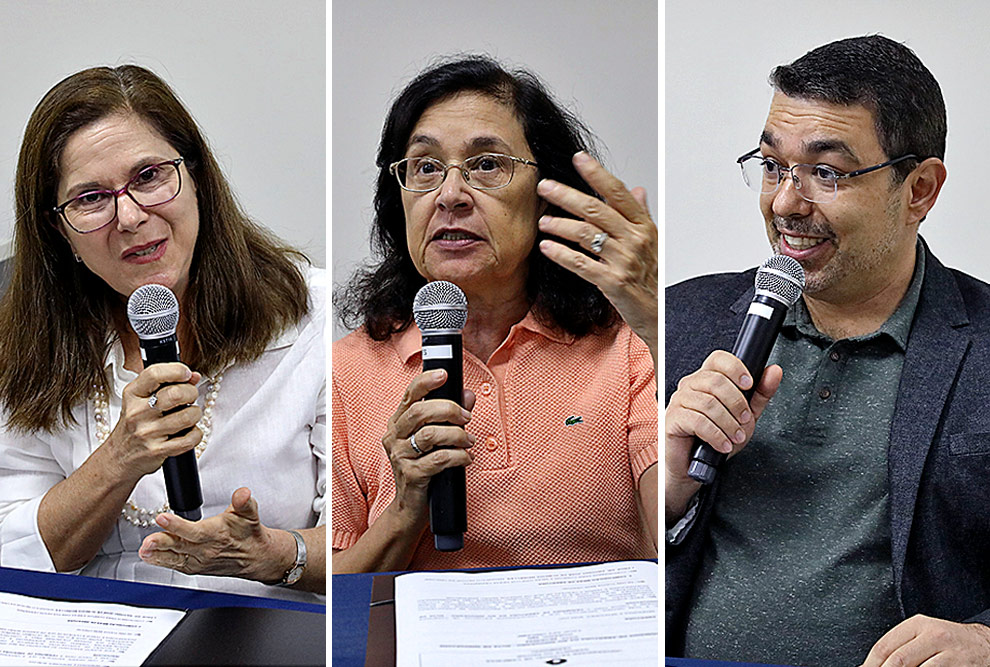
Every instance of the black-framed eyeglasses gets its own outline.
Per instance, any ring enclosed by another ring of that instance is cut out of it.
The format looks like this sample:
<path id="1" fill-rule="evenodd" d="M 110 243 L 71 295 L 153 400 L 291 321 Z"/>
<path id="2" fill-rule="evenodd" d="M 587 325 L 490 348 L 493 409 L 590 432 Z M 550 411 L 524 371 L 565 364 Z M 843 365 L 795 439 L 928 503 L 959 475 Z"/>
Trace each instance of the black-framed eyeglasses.
<path id="1" fill-rule="evenodd" d="M 184 161 L 182 157 L 144 167 L 126 184 L 118 190 L 93 190 L 85 192 L 53 208 L 71 228 L 81 234 L 91 233 L 100 229 L 111 223 L 117 216 L 117 203 L 120 196 L 125 194 L 143 209 L 159 206 L 175 199 L 181 190 L 181 171 L 178 166 Z"/>
<path id="2" fill-rule="evenodd" d="M 401 188 L 408 191 L 420 193 L 430 192 L 440 187 L 450 168 L 458 168 L 467 184 L 476 189 L 483 190 L 492 190 L 506 187 L 512 180 L 516 163 L 537 167 L 537 163 L 526 159 L 497 153 L 486 153 L 471 157 L 460 163 L 445 163 L 432 157 L 412 157 L 399 160 L 389 165 L 389 171 L 395 175 Z"/>
<path id="3" fill-rule="evenodd" d="M 785 175 L 789 174 L 796 190 L 801 197 L 810 202 L 819 203 L 827 203 L 835 200 L 837 196 L 838 182 L 875 171 L 908 160 L 919 160 L 915 154 L 909 154 L 872 166 L 845 173 L 823 164 L 798 164 L 786 167 L 773 159 L 759 155 L 760 148 L 756 148 L 735 160 L 740 166 L 743 179 L 751 189 L 761 194 L 770 194 L 777 191 Z"/>

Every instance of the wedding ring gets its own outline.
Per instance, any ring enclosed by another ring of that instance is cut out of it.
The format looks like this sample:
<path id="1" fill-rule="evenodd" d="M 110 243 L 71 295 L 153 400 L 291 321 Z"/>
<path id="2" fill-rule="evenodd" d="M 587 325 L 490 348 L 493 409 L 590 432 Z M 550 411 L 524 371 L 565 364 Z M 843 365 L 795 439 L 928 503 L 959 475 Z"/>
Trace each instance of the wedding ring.
<path id="1" fill-rule="evenodd" d="M 600 232 L 595 235 L 590 245 L 590 249 L 596 254 L 600 254 L 603 248 L 604 244 L 609 237 L 608 233 L 604 232 Z"/>
<path id="2" fill-rule="evenodd" d="M 412 449 L 416 452 L 418 456 L 422 456 L 424 452 L 417 446 L 415 439 L 415 434 L 411 434 L 409 439 Z"/>
<path id="3" fill-rule="evenodd" d="M 148 399 L 148 404 L 150 408 L 155 409 L 156 405 L 157 405 L 158 399 L 156 394 L 152 394 Z"/>

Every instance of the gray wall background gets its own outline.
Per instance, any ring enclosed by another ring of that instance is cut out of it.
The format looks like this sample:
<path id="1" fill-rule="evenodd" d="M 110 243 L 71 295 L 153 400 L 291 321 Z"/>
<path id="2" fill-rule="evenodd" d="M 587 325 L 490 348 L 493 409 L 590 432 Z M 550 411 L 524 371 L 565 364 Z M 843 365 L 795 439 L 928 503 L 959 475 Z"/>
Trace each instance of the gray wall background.
<path id="1" fill-rule="evenodd" d="M 304 252 L 319 266 L 326 266 L 326 6 L 322 0 L 294 0 L 290 3 L 254 0 L 188 0 L 113 2 L 105 0 L 51 0 L 35 2 L 0 0 L 0 83 L 4 97 L 0 109 L 0 256 L 6 256 L 13 231 L 13 181 L 21 138 L 29 116 L 44 94 L 64 77 L 91 66 L 135 63 L 153 70 L 173 87 L 200 125 L 247 213 Z"/>
<path id="2" fill-rule="evenodd" d="M 757 265 L 770 254 L 756 195 L 744 186 L 734 159 L 757 145 L 772 95 L 766 80 L 773 66 L 791 61 L 815 47 L 839 38 L 875 33 L 908 44 L 939 81 L 947 107 L 948 133 L 945 163 L 949 175 L 935 206 L 919 230 L 943 262 L 989 281 L 987 195 L 990 136 L 988 129 L 990 53 L 986 29 L 990 22 L 990 5 L 962 0 L 945 0 L 936 5 L 918 0 L 898 2 L 836 0 L 830 3 L 698 0 L 694 2 L 667 2 L 665 33 L 665 237 L 665 284 L 708 272 L 739 270 Z"/>
<path id="3" fill-rule="evenodd" d="M 630 187 L 645 186 L 655 220 L 658 197 L 658 4 L 653 0 L 627 0 L 605 3 L 595 0 L 557 0 L 542 2 L 507 0 L 491 4 L 467 3 L 460 0 L 432 0 L 427 7 L 420 3 L 369 0 L 365 2 L 334 2 L 332 18 L 332 261 L 334 285 L 346 280 L 358 265 L 370 258 L 369 239 L 377 146 L 389 103 L 405 85 L 437 56 L 460 52 L 485 52 L 510 65 L 526 67 L 540 75 L 561 102 L 573 110 L 586 122 L 605 148 L 606 165 Z M 346 334 L 335 321 L 334 338 Z"/>

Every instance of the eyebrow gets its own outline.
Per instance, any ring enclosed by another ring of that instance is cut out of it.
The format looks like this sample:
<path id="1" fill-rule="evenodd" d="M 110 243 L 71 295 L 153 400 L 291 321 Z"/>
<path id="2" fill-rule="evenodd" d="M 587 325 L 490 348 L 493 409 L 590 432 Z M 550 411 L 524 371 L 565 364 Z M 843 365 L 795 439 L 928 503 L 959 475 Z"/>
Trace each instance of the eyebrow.
<path id="1" fill-rule="evenodd" d="M 495 149 L 507 152 L 511 150 L 506 142 L 497 136 L 491 135 L 485 135 L 472 138 L 466 145 L 470 150 L 490 150 Z M 436 148 L 440 148 L 441 144 L 439 140 L 429 135 L 423 134 L 419 134 L 411 136 L 406 149 L 418 144 L 425 145 Z"/>
<path id="2" fill-rule="evenodd" d="M 839 153 L 856 162 L 859 163 L 859 159 L 852 147 L 842 140 L 836 139 L 817 139 L 805 142 L 803 148 L 804 152 L 814 155 L 820 155 L 826 153 Z M 776 137 L 767 131 L 765 129 L 761 134 L 759 142 L 773 148 L 777 147 Z"/>
<path id="3" fill-rule="evenodd" d="M 82 194 L 93 191 L 109 191 L 114 189 L 94 180 L 82 183 L 76 184 L 69 188 L 65 196 L 67 200 L 72 199 Z M 132 165 L 129 170 L 131 176 L 128 180 L 147 167 L 167 161 L 171 158 L 149 156 L 136 161 Z"/>

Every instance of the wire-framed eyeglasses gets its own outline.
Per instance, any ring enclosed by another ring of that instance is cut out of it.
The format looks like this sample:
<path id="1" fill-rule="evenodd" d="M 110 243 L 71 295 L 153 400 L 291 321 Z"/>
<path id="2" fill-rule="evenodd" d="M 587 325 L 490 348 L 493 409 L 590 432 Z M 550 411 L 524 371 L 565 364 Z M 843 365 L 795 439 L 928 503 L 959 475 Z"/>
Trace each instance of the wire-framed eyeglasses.
<path id="1" fill-rule="evenodd" d="M 484 190 L 492 190 L 506 187 L 512 180 L 516 163 L 536 167 L 537 163 L 526 159 L 497 153 L 486 153 L 471 157 L 460 163 L 445 163 L 432 157 L 410 157 L 399 160 L 389 165 L 389 171 L 395 175 L 401 188 L 407 191 L 421 193 L 433 191 L 441 186 L 450 168 L 459 168 L 466 183 L 475 189 Z"/>
<path id="2" fill-rule="evenodd" d="M 181 171 L 178 166 L 184 161 L 183 157 L 151 165 L 143 168 L 119 190 L 91 190 L 76 196 L 52 209 L 60 215 L 71 228 L 81 234 L 91 233 L 104 227 L 116 219 L 118 198 L 125 194 L 143 209 L 159 206 L 175 199 L 181 190 Z"/>
<path id="3" fill-rule="evenodd" d="M 772 158 L 763 157 L 756 148 L 735 160 L 740 166 L 743 179 L 751 189 L 761 194 L 772 194 L 778 189 L 785 175 L 790 175 L 796 192 L 807 201 L 817 203 L 827 203 L 836 200 L 839 181 L 866 174 L 908 160 L 919 160 L 915 154 L 909 154 L 872 166 L 845 173 L 824 164 L 796 164 L 789 167 L 785 167 Z"/>

